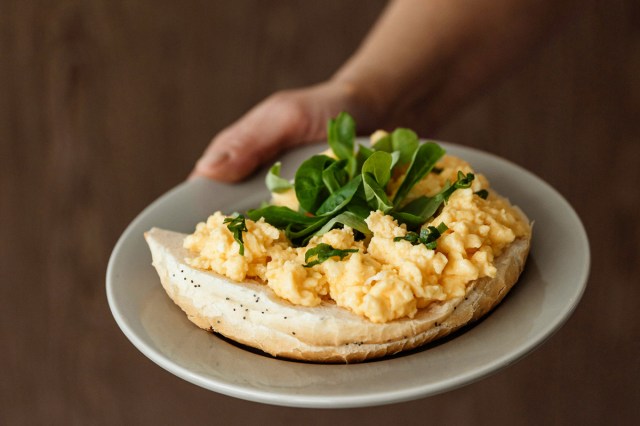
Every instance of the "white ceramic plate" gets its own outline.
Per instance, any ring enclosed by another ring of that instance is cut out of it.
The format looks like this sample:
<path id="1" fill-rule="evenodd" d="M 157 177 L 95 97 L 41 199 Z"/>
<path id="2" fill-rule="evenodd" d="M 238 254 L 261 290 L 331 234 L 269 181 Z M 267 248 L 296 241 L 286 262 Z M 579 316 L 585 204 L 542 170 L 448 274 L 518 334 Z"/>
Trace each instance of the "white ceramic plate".
<path id="1" fill-rule="evenodd" d="M 525 271 L 516 285 L 500 306 L 482 321 L 444 341 L 404 355 L 366 363 L 347 365 L 322 365 L 279 360 L 247 350 L 200 329 L 188 321 L 185 314 L 167 297 L 151 264 L 151 257 L 142 233 L 154 226 L 189 233 L 193 231 L 195 224 L 217 209 L 229 213 L 255 207 L 268 196 L 261 173 L 250 181 L 237 185 L 225 185 L 204 179 L 181 184 L 151 204 L 126 229 L 114 249 L 109 262 L 106 279 L 107 295 L 113 315 L 124 333 L 141 352 L 163 368 L 192 383 L 220 393 L 252 401 L 286 406 L 334 408 L 368 406 L 399 402 L 433 395 L 470 383 L 511 364 L 538 346 L 565 322 L 576 306 L 585 288 L 590 260 L 588 240 L 582 224 L 573 209 L 554 189 L 537 177 L 516 165 L 493 155 L 465 147 L 442 143 L 448 152 L 466 159 L 477 171 L 485 174 L 496 190 L 521 207 L 535 223 L 531 252 Z M 316 145 L 290 152 L 282 158 L 284 176 L 291 177 L 301 161 L 324 148 Z"/>

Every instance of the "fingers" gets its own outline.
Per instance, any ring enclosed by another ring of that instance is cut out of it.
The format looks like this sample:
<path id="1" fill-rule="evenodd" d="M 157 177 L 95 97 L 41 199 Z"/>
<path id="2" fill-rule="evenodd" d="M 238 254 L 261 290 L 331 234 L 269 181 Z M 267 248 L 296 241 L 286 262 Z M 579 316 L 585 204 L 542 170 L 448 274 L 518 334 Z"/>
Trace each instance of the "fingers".
<path id="1" fill-rule="evenodd" d="M 189 178 L 200 176 L 227 182 L 234 182 L 245 178 L 261 165 L 273 160 L 283 150 L 300 144 L 322 140 L 326 137 L 326 121 L 341 111 L 348 111 L 356 116 L 356 120 L 370 116 L 365 112 L 369 103 L 362 101 L 349 84 L 329 82 L 299 90 L 282 92 L 272 95 L 214 138 L 196 164 Z"/>
<path id="2" fill-rule="evenodd" d="M 270 97 L 213 139 L 203 155 L 198 161 L 190 177 L 203 176 L 220 181 L 233 182 L 244 178 L 254 171 L 257 167 L 270 160 L 287 147 L 321 138 L 323 133 L 317 131 L 314 121 L 321 121 L 322 117 L 315 117 L 312 110 L 306 107 L 303 93 L 285 93 Z"/>

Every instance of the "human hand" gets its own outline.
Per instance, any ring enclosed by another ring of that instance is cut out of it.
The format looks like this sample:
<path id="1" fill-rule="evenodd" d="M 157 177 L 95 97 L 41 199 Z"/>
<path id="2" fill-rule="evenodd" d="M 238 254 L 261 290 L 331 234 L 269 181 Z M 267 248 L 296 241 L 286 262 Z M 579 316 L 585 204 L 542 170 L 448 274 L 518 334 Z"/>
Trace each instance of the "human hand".
<path id="1" fill-rule="evenodd" d="M 214 137 L 202 156 L 197 162 L 189 178 L 201 176 L 227 182 L 233 182 L 243 179 L 261 165 L 273 159 L 284 150 L 299 145 L 321 140 L 326 137 L 326 126 L 327 120 L 342 111 L 347 111 L 357 120 L 360 130 L 368 130 L 369 126 L 375 122 L 372 104 L 355 86 L 343 82 L 331 81 L 319 85 L 301 89 L 275 93 L 257 105 L 237 121 Z"/>
<path id="2" fill-rule="evenodd" d="M 279 92 L 267 98 L 214 138 L 194 168 L 191 177 L 202 176 L 228 182 L 240 180 L 287 148 L 322 139 L 326 136 L 326 121 L 342 111 L 348 112 L 358 122 L 358 132 L 372 131 L 378 128 L 409 127 L 429 136 L 458 109 L 478 95 L 513 64 L 528 54 L 574 9 L 574 0 L 487 0 L 472 2 L 462 0 L 392 1 L 359 49 L 328 82 L 304 89 Z"/>

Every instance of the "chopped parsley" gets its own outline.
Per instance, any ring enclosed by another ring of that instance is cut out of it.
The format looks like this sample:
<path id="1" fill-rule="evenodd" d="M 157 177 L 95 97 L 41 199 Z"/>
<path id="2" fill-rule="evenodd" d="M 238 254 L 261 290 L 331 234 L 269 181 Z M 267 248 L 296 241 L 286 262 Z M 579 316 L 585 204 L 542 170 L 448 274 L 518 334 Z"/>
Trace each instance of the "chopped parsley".
<path id="1" fill-rule="evenodd" d="M 413 232 L 409 232 L 403 237 L 395 237 L 394 240 L 395 242 L 403 240 L 408 241 L 413 245 L 424 244 L 428 249 L 435 250 L 437 246 L 437 240 L 445 231 L 449 229 L 444 223 L 440 223 L 437 227 L 431 226 L 421 229 L 420 233 Z"/>
<path id="2" fill-rule="evenodd" d="M 345 250 L 337 249 L 328 244 L 324 243 L 320 243 L 315 247 L 308 250 L 305 254 L 305 262 L 308 262 L 302 266 L 307 268 L 312 267 L 318 264 L 322 263 L 332 257 L 339 257 L 341 260 L 350 253 L 358 252 L 358 249 L 347 249 Z M 315 260 L 309 262 L 309 260 L 315 256 Z"/>
<path id="3" fill-rule="evenodd" d="M 487 190 L 486 189 L 482 189 L 476 192 L 475 191 L 475 195 L 477 195 L 481 198 L 486 200 L 489 194 Z"/>
<path id="4" fill-rule="evenodd" d="M 227 224 L 227 228 L 233 233 L 234 239 L 239 245 L 239 254 L 244 256 L 244 245 L 242 232 L 247 232 L 247 229 L 245 221 L 245 217 L 239 214 L 232 217 L 225 218 L 223 223 Z"/>

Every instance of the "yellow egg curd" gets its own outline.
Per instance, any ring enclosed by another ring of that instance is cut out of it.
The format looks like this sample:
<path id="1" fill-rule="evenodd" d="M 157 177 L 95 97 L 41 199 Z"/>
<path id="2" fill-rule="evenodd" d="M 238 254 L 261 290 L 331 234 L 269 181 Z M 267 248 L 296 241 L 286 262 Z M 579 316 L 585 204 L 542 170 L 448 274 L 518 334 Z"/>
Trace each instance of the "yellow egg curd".
<path id="1" fill-rule="evenodd" d="M 239 245 L 224 222 L 226 216 L 217 211 L 204 222 L 198 224 L 194 233 L 185 238 L 183 245 L 195 255 L 186 261 L 193 267 L 216 272 L 238 282 L 251 279 L 267 284 L 278 296 L 296 305 L 315 306 L 326 300 L 333 300 L 336 304 L 379 324 L 405 317 L 413 317 L 421 307 L 465 295 L 468 284 L 481 277 L 494 277 L 496 273 L 494 261 L 514 239 L 529 236 L 530 227 L 507 201 L 490 191 L 486 200 L 474 193 L 482 189 L 489 190 L 489 183 L 484 176 L 477 174 L 470 188 L 455 190 L 437 216 L 422 227 L 444 224 L 449 228 L 439 237 L 435 251 L 422 244 L 412 245 L 410 241 L 393 239 L 407 235 L 407 229 L 392 217 L 373 210 L 365 221 L 372 234 L 371 238 L 356 241 L 352 228 L 334 229 L 320 236 L 313 237 L 306 247 L 292 247 L 282 231 L 263 221 L 246 220 L 247 231 L 243 233 L 244 255 L 239 254 Z M 429 173 L 408 193 L 407 202 L 422 195 L 432 196 L 440 191 L 447 182 L 455 181 L 458 171 L 469 173 L 474 172 L 469 164 L 454 156 L 444 156 L 436 166 L 438 173 Z M 305 252 L 323 242 L 339 250 L 356 249 L 343 258 L 333 257 L 312 267 L 305 267 Z M 272 203 L 297 208 L 295 193 L 291 190 L 273 197 Z M 390 196 L 398 189 L 402 175 L 388 182 L 387 192 Z"/>

